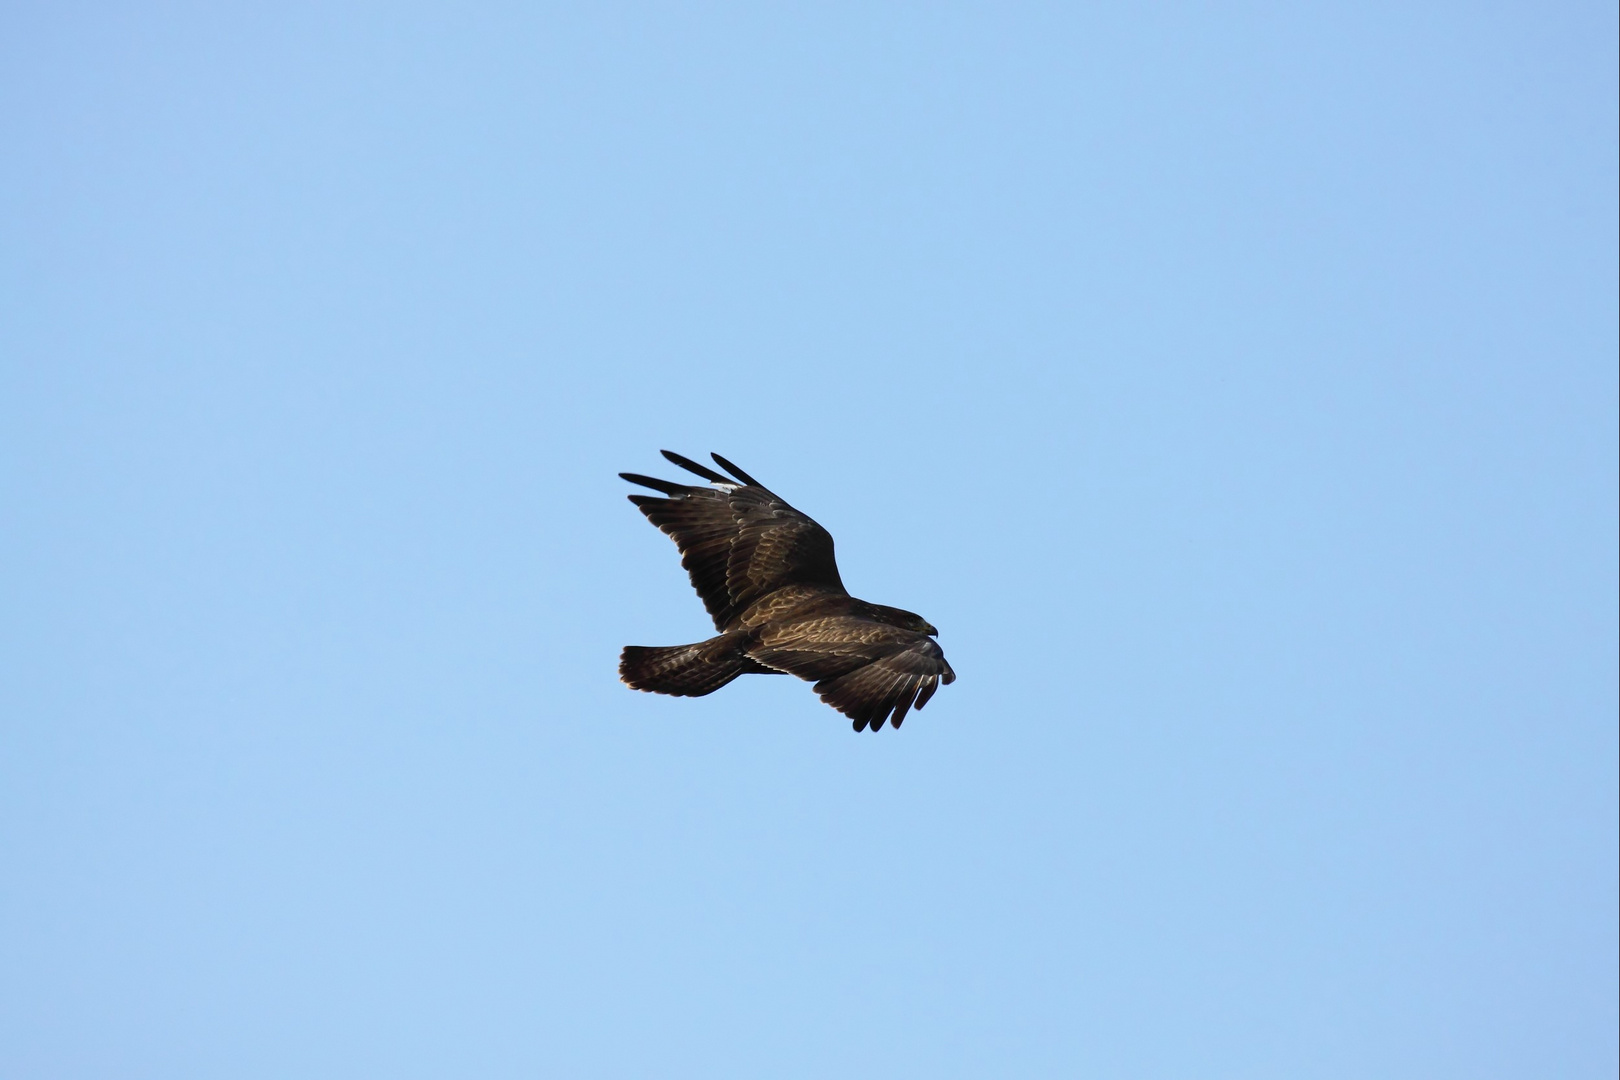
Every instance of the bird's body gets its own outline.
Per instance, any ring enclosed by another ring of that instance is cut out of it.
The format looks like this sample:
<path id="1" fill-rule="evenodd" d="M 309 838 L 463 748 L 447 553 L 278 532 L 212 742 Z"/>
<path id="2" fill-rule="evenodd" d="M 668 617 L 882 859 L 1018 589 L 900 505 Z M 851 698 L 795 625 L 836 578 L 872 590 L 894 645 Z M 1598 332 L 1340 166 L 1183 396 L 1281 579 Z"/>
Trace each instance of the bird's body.
<path id="1" fill-rule="evenodd" d="M 714 459 L 731 477 L 665 450 L 666 459 L 710 481 L 708 487 L 676 484 L 628 472 L 620 476 L 664 495 L 629 497 L 652 522 L 676 541 L 690 579 L 721 634 L 702 643 L 662 648 L 627 646 L 621 655 L 620 678 L 634 689 L 683 696 L 703 696 L 744 674 L 788 673 L 813 682 L 821 699 L 852 718 L 855 730 L 880 730 L 889 719 L 897 729 L 910 708 L 922 708 L 940 684 L 954 681 L 954 674 L 933 637 L 938 631 L 916 614 L 850 597 L 838 575 L 832 537 L 826 530 L 717 454 Z"/>

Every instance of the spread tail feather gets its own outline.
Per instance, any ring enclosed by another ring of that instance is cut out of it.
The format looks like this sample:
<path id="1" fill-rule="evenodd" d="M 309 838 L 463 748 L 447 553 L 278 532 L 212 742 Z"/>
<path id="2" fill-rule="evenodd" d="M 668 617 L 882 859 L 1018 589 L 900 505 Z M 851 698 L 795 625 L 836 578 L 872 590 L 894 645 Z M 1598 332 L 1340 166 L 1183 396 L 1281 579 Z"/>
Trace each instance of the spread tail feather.
<path id="1" fill-rule="evenodd" d="M 743 674 L 774 671 L 749 658 L 743 651 L 746 640 L 745 635 L 733 632 L 694 644 L 666 647 L 626 646 L 622 651 L 619 669 L 621 680 L 633 689 L 678 696 L 704 696 L 719 689 Z"/>

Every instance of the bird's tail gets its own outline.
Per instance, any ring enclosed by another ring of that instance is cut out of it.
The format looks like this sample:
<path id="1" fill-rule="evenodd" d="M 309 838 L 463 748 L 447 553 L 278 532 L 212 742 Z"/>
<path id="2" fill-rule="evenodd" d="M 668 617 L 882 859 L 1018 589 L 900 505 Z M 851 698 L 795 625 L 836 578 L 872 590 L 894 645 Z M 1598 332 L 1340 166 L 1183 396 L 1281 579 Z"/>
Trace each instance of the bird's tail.
<path id="1" fill-rule="evenodd" d="M 773 671 L 750 659 L 743 650 L 746 643 L 746 634 L 731 632 L 699 643 L 668 647 L 626 646 L 622 651 L 619 669 L 621 680 L 633 689 L 679 696 L 703 696 L 718 690 L 742 674 Z"/>

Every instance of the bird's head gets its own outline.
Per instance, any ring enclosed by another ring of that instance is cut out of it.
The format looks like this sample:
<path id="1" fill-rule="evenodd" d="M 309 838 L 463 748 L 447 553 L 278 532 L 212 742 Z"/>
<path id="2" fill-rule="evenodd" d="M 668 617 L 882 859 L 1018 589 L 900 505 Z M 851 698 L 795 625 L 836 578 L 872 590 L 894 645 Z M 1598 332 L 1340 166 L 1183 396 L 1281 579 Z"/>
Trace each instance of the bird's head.
<path id="1" fill-rule="evenodd" d="M 933 636 L 937 636 L 940 631 L 921 616 L 905 610 L 881 605 L 873 605 L 877 610 L 881 621 L 900 628 Z"/>

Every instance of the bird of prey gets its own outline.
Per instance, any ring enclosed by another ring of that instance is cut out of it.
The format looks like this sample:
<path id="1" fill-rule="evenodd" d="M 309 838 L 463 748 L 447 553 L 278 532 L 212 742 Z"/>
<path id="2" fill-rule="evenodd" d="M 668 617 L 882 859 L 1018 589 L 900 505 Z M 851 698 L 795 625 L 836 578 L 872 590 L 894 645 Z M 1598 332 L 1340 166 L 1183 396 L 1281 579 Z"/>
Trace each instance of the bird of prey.
<path id="1" fill-rule="evenodd" d="M 956 679 L 934 637 L 939 632 L 918 614 L 853 598 L 844 588 L 835 562 L 833 538 L 824 528 L 717 453 L 710 456 L 729 476 L 667 450 L 663 457 L 709 482 L 705 487 L 674 483 L 634 473 L 620 473 L 623 479 L 661 493 L 663 497 L 634 493 L 628 497 L 650 521 L 675 540 L 692 583 L 720 634 L 695 644 L 666 647 L 625 646 L 620 658 L 620 679 L 633 689 L 680 696 L 706 696 L 744 674 L 788 673 L 813 682 L 819 698 L 852 719 L 854 731 L 880 730 L 888 720 L 897 730 L 911 708 L 921 709 L 940 686 Z"/>

